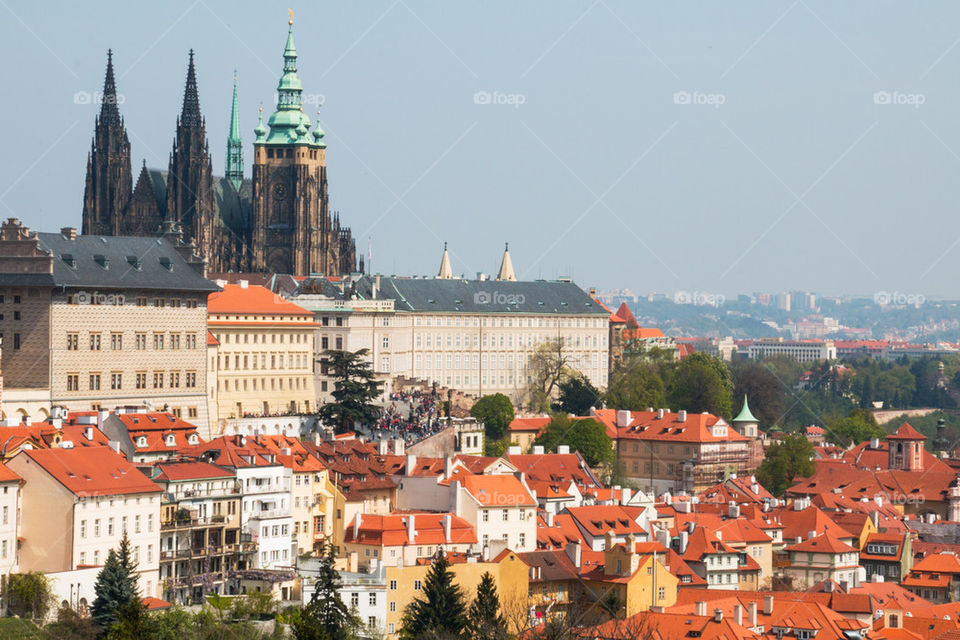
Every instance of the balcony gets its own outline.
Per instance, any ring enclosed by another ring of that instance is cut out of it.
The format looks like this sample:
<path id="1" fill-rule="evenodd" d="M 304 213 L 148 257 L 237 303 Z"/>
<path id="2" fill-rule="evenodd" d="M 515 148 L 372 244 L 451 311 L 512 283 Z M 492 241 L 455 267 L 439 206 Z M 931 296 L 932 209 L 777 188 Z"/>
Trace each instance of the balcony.
<path id="1" fill-rule="evenodd" d="M 259 520 L 277 518 L 290 517 L 291 513 L 290 508 L 284 509 L 269 509 L 252 512 L 249 516 L 250 519 L 257 519 Z"/>
<path id="2" fill-rule="evenodd" d="M 288 479 L 277 482 L 265 482 L 261 483 L 251 482 L 243 488 L 242 494 L 246 496 L 268 493 L 289 493 L 291 489 L 291 484 Z"/>
<path id="3" fill-rule="evenodd" d="M 235 497 L 241 495 L 241 487 L 239 482 L 237 482 L 226 488 L 215 488 L 213 489 L 201 488 L 168 492 L 164 494 L 163 499 L 167 503 L 200 498 L 226 498 Z"/>
<path id="4" fill-rule="evenodd" d="M 179 518 L 161 523 L 161 531 L 166 531 L 180 529 L 190 529 L 209 526 L 221 526 L 227 524 L 227 517 L 223 515 L 216 515 L 202 518 Z"/>

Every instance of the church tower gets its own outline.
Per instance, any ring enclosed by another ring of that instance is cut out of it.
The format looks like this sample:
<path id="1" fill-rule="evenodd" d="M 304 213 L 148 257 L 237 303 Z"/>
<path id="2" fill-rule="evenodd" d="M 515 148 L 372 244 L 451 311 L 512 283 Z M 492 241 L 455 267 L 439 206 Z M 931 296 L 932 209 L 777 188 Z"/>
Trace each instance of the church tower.
<path id="1" fill-rule="evenodd" d="M 330 216 L 326 174 L 324 133 L 318 125 L 311 133 L 311 121 L 302 109 L 302 85 L 297 73 L 297 55 L 292 30 L 292 12 L 285 49 L 283 72 L 277 88 L 277 106 L 267 123 L 269 130 L 260 122 L 255 130 L 253 177 L 253 231 L 252 254 L 253 270 L 298 275 L 317 273 L 336 275 L 353 270 L 343 268 L 340 252 L 340 230 L 335 228 Z"/>
<path id="2" fill-rule="evenodd" d="M 82 219 L 82 234 L 117 235 L 120 229 L 121 217 L 125 211 L 131 196 L 132 184 L 130 145 L 122 117 L 120 116 L 112 60 L 112 51 L 108 50 L 108 61 L 99 115 L 96 120 L 94 136 L 88 157 Z"/>
<path id="3" fill-rule="evenodd" d="M 234 80 L 233 95 L 225 164 L 225 177 L 233 186 L 235 190 L 239 192 L 243 179 L 243 154 L 239 120 L 239 110 L 237 80 L 236 74 Z"/>
<path id="4" fill-rule="evenodd" d="M 195 243 L 200 254 L 208 258 L 213 270 L 219 270 L 216 232 L 219 227 L 214 220 L 214 201 L 212 168 L 205 128 L 205 122 L 200 110 L 194 62 L 194 53 L 191 49 L 181 115 L 178 116 L 175 138 L 168 170 L 166 220 L 180 225 L 185 241 Z"/>

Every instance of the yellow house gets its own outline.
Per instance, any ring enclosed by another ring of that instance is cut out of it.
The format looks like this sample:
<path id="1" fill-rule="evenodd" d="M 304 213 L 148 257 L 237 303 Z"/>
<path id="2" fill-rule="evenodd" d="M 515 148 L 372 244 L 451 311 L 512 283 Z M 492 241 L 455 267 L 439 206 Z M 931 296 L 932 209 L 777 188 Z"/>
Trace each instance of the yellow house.
<path id="1" fill-rule="evenodd" d="M 508 434 L 511 444 L 520 447 L 522 453 L 528 453 L 531 449 L 534 441 L 543 430 L 545 429 L 551 418 L 549 417 L 536 417 L 532 418 L 515 418 L 508 427 Z"/>
<path id="2" fill-rule="evenodd" d="M 449 554 L 450 569 L 454 576 L 454 582 L 462 588 L 468 604 L 475 596 L 477 587 L 485 573 L 489 572 L 494 579 L 502 610 L 510 631 L 517 631 L 516 621 L 525 622 L 527 617 L 527 598 L 529 575 L 529 567 L 517 554 L 509 550 L 505 550 L 489 561 L 457 554 Z M 411 602 L 422 595 L 422 587 L 429 569 L 429 560 L 412 565 L 386 567 L 387 595 L 386 640 L 395 640 L 398 636 L 404 611 Z"/>
<path id="3" fill-rule="evenodd" d="M 614 613 L 619 617 L 629 617 L 641 612 L 649 610 L 652 606 L 669 607 L 676 603 L 678 580 L 663 563 L 665 549 L 658 543 L 637 543 L 632 535 L 628 535 L 625 544 L 614 545 L 611 539 L 604 550 L 604 564 L 580 575 L 593 603 L 604 603 L 591 607 L 584 615 L 584 619 L 598 623 L 608 618 Z"/>

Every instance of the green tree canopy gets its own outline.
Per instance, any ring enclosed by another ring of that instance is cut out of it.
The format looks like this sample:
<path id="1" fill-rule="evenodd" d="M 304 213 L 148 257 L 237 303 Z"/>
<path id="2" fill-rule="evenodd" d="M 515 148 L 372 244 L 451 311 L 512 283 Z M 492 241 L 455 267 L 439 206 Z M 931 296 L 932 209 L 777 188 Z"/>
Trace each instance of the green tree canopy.
<path id="1" fill-rule="evenodd" d="M 501 613 L 500 603 L 493 577 L 489 572 L 485 572 L 477 589 L 476 597 L 470 606 L 467 616 L 470 628 L 470 640 L 503 640 L 507 638 L 505 621 Z"/>
<path id="2" fill-rule="evenodd" d="M 584 375 L 577 373 L 559 383 L 558 388 L 559 390 L 557 408 L 561 411 L 577 416 L 587 416 L 592 407 L 599 407 L 601 398 L 601 393 Z"/>
<path id="3" fill-rule="evenodd" d="M 664 382 L 655 365 L 639 359 L 631 359 L 620 364 L 611 375 L 610 383 L 604 397 L 605 403 L 608 408 L 637 411 L 642 411 L 648 408 L 659 408 L 665 406 L 666 400 Z"/>
<path id="4" fill-rule="evenodd" d="M 573 419 L 565 413 L 555 413 L 543 432 L 538 436 L 534 443 L 548 451 L 555 451 L 559 445 L 568 445 L 571 451 L 578 451 L 590 467 L 596 467 L 613 463 L 616 457 L 612 439 L 607 435 L 605 425 L 591 418 L 579 419 Z"/>
<path id="5" fill-rule="evenodd" d="M 45 617 L 53 601 L 53 593 L 47 576 L 41 572 L 35 572 L 10 574 L 3 588 L 3 596 L 6 601 L 9 612 L 24 618 L 30 618 L 34 620 L 40 620 Z"/>
<path id="6" fill-rule="evenodd" d="M 443 550 L 439 549 L 435 555 L 424 580 L 422 595 L 411 602 L 404 613 L 400 636 L 401 640 L 418 640 L 429 635 L 460 637 L 467 627 L 466 608 L 463 591 L 454 581 L 454 576 Z"/>
<path id="7" fill-rule="evenodd" d="M 325 350 L 320 364 L 327 370 L 334 381 L 333 401 L 320 407 L 318 414 L 322 421 L 332 424 L 338 433 L 352 430 L 355 422 L 369 424 L 375 421 L 380 414 L 380 408 L 370 403 L 382 393 L 383 381 L 377 381 L 371 364 L 367 361 L 368 349 L 361 349 L 355 352 L 336 350 Z"/>
<path id="8" fill-rule="evenodd" d="M 746 360 L 735 363 L 731 368 L 731 375 L 734 386 L 734 406 L 733 415 L 737 415 L 742 408 L 744 397 L 747 397 L 751 410 L 763 429 L 774 427 L 783 417 L 786 411 L 791 391 L 778 377 L 773 368 L 764 361 Z"/>
<path id="9" fill-rule="evenodd" d="M 670 379 L 668 398 L 669 403 L 674 410 L 684 409 L 692 413 L 707 412 L 730 419 L 732 412 L 731 394 L 733 389 L 728 369 L 723 361 L 718 358 L 702 352 L 695 352 L 684 359 L 677 366 Z"/>
<path id="10" fill-rule="evenodd" d="M 828 431 L 828 439 L 834 440 L 839 439 L 838 444 L 846 445 L 857 444 L 875 438 L 884 438 L 886 434 L 878 424 L 872 412 L 868 410 L 858 408 L 852 410 L 848 415 L 832 424 Z"/>
<path id="11" fill-rule="evenodd" d="M 291 624 L 294 637 L 298 640 L 353 640 L 358 637 L 361 622 L 354 612 L 341 600 L 339 593 L 341 582 L 340 576 L 335 567 L 337 549 L 332 543 L 326 542 L 323 547 L 314 591 L 307 606 L 294 614 Z"/>
<path id="12" fill-rule="evenodd" d="M 507 428 L 514 418 L 514 408 L 509 398 L 505 394 L 498 393 L 490 395 L 486 395 L 480 398 L 473 406 L 470 411 L 471 416 L 484 424 L 486 439 L 492 441 L 501 440 L 507 433 Z"/>
<path id="13" fill-rule="evenodd" d="M 813 462 L 814 450 L 813 446 L 803 435 L 793 434 L 785 437 L 782 442 L 773 444 L 767 452 L 765 459 L 757 469 L 756 474 L 759 483 L 776 496 L 782 495 L 793 483 L 795 478 L 812 476 L 815 471 L 815 466 Z"/>

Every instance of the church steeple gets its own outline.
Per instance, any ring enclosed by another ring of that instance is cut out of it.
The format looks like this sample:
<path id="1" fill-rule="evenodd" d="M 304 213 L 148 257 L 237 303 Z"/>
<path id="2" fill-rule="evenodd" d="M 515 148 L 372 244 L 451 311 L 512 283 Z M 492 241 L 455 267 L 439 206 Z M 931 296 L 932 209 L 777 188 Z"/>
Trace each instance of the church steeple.
<path id="1" fill-rule="evenodd" d="M 185 126 L 199 126 L 203 124 L 200 110 L 194 63 L 194 51 L 190 48 L 189 55 L 189 62 L 185 89 L 182 110 L 180 117 L 180 123 Z"/>
<path id="2" fill-rule="evenodd" d="M 94 134 L 88 158 L 82 216 L 82 234 L 117 235 L 121 229 L 121 223 L 131 196 L 132 182 L 129 141 L 118 106 L 118 98 L 112 60 L 112 50 L 108 50 L 108 60 L 99 114 L 96 118 Z"/>
<path id="3" fill-rule="evenodd" d="M 284 58 L 283 73 L 277 87 L 277 110 L 269 117 L 268 124 L 270 131 L 266 142 L 277 144 L 311 144 L 307 131 L 311 125 L 309 117 L 302 111 L 302 84 L 297 74 L 297 53 L 292 32 L 293 16 L 292 10 L 288 22 L 289 28 L 283 58 Z"/>
<path id="4" fill-rule="evenodd" d="M 438 279 L 452 279 L 453 275 L 446 241 L 444 244 L 444 249 L 441 261 L 440 269 L 437 276 Z"/>
<path id="5" fill-rule="evenodd" d="M 237 78 L 235 74 L 234 79 L 233 95 L 226 157 L 225 176 L 235 188 L 239 192 L 243 179 L 243 164 L 242 141 L 240 132 Z"/>

